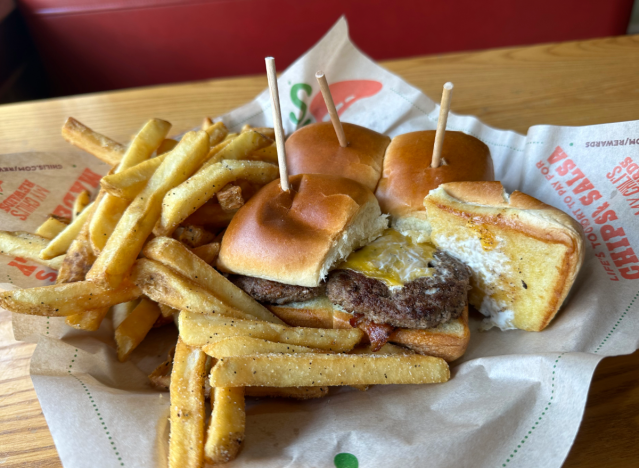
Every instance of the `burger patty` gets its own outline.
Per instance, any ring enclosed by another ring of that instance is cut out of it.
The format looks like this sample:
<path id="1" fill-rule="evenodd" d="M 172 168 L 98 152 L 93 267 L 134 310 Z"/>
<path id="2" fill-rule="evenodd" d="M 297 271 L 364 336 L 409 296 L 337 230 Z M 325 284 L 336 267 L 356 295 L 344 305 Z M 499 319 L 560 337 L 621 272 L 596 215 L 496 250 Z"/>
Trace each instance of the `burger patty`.
<path id="1" fill-rule="evenodd" d="M 435 270 L 432 276 L 419 278 L 407 283 L 403 287 L 392 290 L 382 281 L 371 278 L 352 270 L 336 270 L 330 273 L 327 285 L 327 294 L 329 299 L 351 313 L 361 314 L 375 323 L 392 325 L 396 327 L 425 329 L 435 327 L 461 315 L 466 305 L 470 274 L 469 269 L 461 262 L 441 251 L 436 251 L 430 264 Z"/>
<path id="2" fill-rule="evenodd" d="M 327 285 L 323 284 L 317 287 L 307 287 L 291 285 L 254 277 L 239 275 L 231 275 L 228 279 L 258 301 L 282 305 L 292 302 L 297 302 L 306 301 L 325 294 Z"/>

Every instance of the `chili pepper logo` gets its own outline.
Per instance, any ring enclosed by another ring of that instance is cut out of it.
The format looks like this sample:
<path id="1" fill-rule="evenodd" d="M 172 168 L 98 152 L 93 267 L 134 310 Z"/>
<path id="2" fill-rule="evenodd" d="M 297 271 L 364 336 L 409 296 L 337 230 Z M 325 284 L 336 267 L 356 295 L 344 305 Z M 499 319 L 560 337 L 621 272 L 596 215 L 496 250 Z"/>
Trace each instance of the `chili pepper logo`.
<path id="1" fill-rule="evenodd" d="M 329 85 L 332 97 L 338 113 L 340 116 L 353 104 L 361 99 L 373 96 L 379 92 L 382 88 L 382 83 L 371 80 L 351 80 L 333 83 Z M 317 93 L 311 102 L 309 110 L 318 122 L 323 121 L 328 112 L 321 93 Z"/>

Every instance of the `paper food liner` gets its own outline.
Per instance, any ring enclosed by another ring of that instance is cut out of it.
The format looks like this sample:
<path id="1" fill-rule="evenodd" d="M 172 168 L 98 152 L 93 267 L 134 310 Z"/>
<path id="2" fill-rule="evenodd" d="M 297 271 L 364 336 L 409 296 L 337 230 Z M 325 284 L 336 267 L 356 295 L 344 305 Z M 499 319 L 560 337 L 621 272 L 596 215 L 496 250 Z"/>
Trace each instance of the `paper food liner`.
<path id="1" fill-rule="evenodd" d="M 479 332 L 480 318 L 471 317 L 471 341 L 465 356 L 453 364 L 451 381 L 439 385 L 376 386 L 366 392 L 335 388 L 327 398 L 303 402 L 267 399 L 247 402 L 246 445 L 232 467 L 335 467 L 339 468 L 403 466 L 472 467 L 482 466 L 561 467 L 580 425 L 593 372 L 602 357 L 630 353 L 639 347 L 639 317 L 634 304 L 639 294 L 639 260 L 632 249 L 639 248 L 639 121 L 584 127 L 534 126 L 526 136 L 485 126 L 475 117 L 450 114 L 447 128 L 476 136 L 490 147 L 497 177 L 509 191 L 518 189 L 568 213 L 583 224 L 587 237 L 585 264 L 566 302 L 550 326 L 540 334 L 516 330 Z M 152 331 L 126 364 L 117 362 L 110 319 L 96 333 L 73 330 L 62 319 L 13 315 L 15 339 L 39 341 L 31 362 L 31 377 L 62 462 L 66 468 L 95 467 L 162 467 L 167 465 L 169 394 L 151 389 L 146 376 L 162 361 L 177 335 L 172 326 Z M 342 18 L 328 34 L 278 78 L 285 132 L 289 133 L 304 124 L 328 119 L 314 74 L 319 68 L 326 72 L 343 121 L 362 125 L 391 136 L 415 130 L 435 129 L 440 107 L 414 87 L 375 64 L 349 41 L 346 21 Z M 33 231 L 50 213 L 69 214 L 76 194 L 85 189 L 97 191 L 99 177 L 109 168 L 93 158 L 70 149 L 69 154 L 31 153 L 0 155 L 0 217 L 2 229 Z M 5 288 L 54 284 L 55 272 L 32 262 L 1 256 L 0 273 Z M 272 126 L 272 114 L 267 90 L 252 102 L 221 117 L 232 132 L 244 125 Z"/>

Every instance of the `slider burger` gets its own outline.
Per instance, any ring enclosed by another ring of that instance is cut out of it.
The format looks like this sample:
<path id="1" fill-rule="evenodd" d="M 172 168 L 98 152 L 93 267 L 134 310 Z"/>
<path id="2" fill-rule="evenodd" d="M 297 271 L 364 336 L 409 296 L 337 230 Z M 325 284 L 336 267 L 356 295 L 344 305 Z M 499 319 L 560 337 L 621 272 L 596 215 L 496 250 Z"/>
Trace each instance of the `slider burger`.
<path id="1" fill-rule="evenodd" d="M 391 215 L 391 226 L 404 234 L 412 237 L 419 242 L 427 241 L 430 233 L 430 227 L 423 201 L 430 191 L 437 188 L 441 183 L 468 181 L 494 181 L 493 163 L 488 147 L 475 137 L 456 131 L 446 131 L 443 142 L 441 164 L 435 169 L 431 165 L 436 131 L 432 130 L 411 132 L 394 137 L 386 151 L 381 179 L 375 192 L 383 212 Z"/>
<path id="2" fill-rule="evenodd" d="M 246 203 L 236 214 L 223 237 L 218 263 L 220 269 L 229 273 L 232 281 L 291 325 L 331 328 L 358 326 L 367 333 L 376 350 L 389 340 L 420 352 L 452 360 L 463 354 L 469 339 L 467 323 L 467 293 L 469 286 L 469 270 L 461 262 L 427 244 L 417 244 L 394 230 L 387 230 L 387 222 L 372 191 L 352 180 L 329 175 L 307 174 L 290 177 L 291 192 L 282 192 L 278 181 L 271 182 Z"/>
<path id="3" fill-rule="evenodd" d="M 340 146 L 335 130 L 331 122 L 319 122 L 302 127 L 293 133 L 287 140 L 285 145 L 289 175 L 304 174 L 325 174 L 345 177 L 356 181 L 366 186 L 369 190 L 374 191 L 380 178 L 385 151 L 391 141 L 389 137 L 364 127 L 347 123 L 341 123 L 349 145 L 345 147 Z"/>

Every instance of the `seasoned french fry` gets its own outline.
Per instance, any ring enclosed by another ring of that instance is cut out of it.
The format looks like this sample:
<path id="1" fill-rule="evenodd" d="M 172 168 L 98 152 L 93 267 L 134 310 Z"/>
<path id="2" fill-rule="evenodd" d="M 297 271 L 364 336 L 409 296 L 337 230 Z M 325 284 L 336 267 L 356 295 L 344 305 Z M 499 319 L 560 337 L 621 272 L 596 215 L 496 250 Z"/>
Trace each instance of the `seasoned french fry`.
<path id="1" fill-rule="evenodd" d="M 156 153 L 158 156 L 166 153 L 172 150 L 177 146 L 178 142 L 177 140 L 171 139 L 164 139 L 159 146 L 156 151 Z M 131 166 L 134 167 L 136 166 Z"/>
<path id="2" fill-rule="evenodd" d="M 259 133 L 273 140 L 275 139 L 275 133 L 274 128 L 270 127 L 251 127 L 249 124 L 242 126 L 241 133 L 245 133 L 249 131 L 254 131 Z"/>
<path id="3" fill-rule="evenodd" d="M 70 223 L 70 219 L 54 215 L 50 215 L 44 223 L 39 226 L 35 233 L 36 235 L 44 238 L 50 240 L 57 236 Z"/>
<path id="4" fill-rule="evenodd" d="M 131 313 L 140 302 L 139 297 L 137 299 L 123 303 L 117 304 L 113 307 L 112 318 L 113 328 L 117 329 L 120 325 Z"/>
<path id="5" fill-rule="evenodd" d="M 448 365 L 442 358 L 418 355 L 362 355 L 340 354 L 301 354 L 292 356 L 280 354 L 257 354 L 252 356 L 241 356 L 221 358 L 212 369 L 210 380 L 211 387 L 267 386 L 325 386 L 391 384 L 414 384 L 441 383 L 449 380 L 450 373 Z"/>
<path id="6" fill-rule="evenodd" d="M 212 242 L 192 249 L 192 252 L 200 258 L 206 263 L 210 265 L 214 264 L 219 254 L 220 248 L 220 242 Z"/>
<path id="7" fill-rule="evenodd" d="M 171 152 L 167 152 L 156 157 L 142 162 L 121 172 L 107 175 L 101 179 L 101 188 L 105 190 L 112 195 L 130 201 L 134 199 L 146 185 L 151 177 L 169 154 Z"/>
<path id="8" fill-rule="evenodd" d="M 229 133 L 224 139 L 223 141 L 227 141 L 235 139 L 239 134 L 237 133 Z"/>
<path id="9" fill-rule="evenodd" d="M 215 235 L 201 227 L 194 225 L 185 224 L 185 225 L 177 228 L 173 233 L 172 237 L 177 240 L 185 244 L 191 248 L 195 248 L 210 243 L 215 239 Z"/>
<path id="10" fill-rule="evenodd" d="M 70 326 L 74 328 L 89 331 L 97 331 L 108 312 L 111 307 L 103 307 L 105 308 L 96 309 L 77 314 L 70 315 L 66 317 L 65 322 Z"/>
<path id="11" fill-rule="evenodd" d="M 143 127 L 135 137 L 131 143 L 118 166 L 115 170 L 115 174 L 119 173 L 149 159 L 162 142 L 171 128 L 171 124 L 165 121 L 157 119 L 150 119 Z M 97 256 L 103 249 L 128 205 L 128 201 L 107 193 L 102 198 L 98 204 L 90 223 L 89 237 L 94 251 Z"/>
<path id="12" fill-rule="evenodd" d="M 152 386 L 157 389 L 164 390 L 169 390 L 170 384 L 170 376 L 172 371 L 173 359 L 175 351 L 175 346 L 168 353 L 167 361 L 159 365 L 148 377 Z"/>
<path id="13" fill-rule="evenodd" d="M 304 400 L 321 398 L 328 395 L 328 387 L 268 387 L 264 386 L 262 387 L 254 386 L 252 387 L 245 387 L 245 396 L 260 398 L 266 397 L 281 398 L 288 398 L 300 400 Z"/>
<path id="14" fill-rule="evenodd" d="M 208 464 L 220 464 L 227 463 L 235 459 L 241 450 L 244 438 L 246 416 L 245 411 L 244 388 L 214 388 L 214 395 L 211 399 L 213 409 L 204 447 L 205 459 Z"/>
<path id="15" fill-rule="evenodd" d="M 182 310 L 178 319 L 180 334 L 185 342 L 193 346 L 202 346 L 219 341 L 225 338 L 236 336 L 247 336 L 277 342 L 303 346 L 337 352 L 347 352 L 357 345 L 364 335 L 360 329 L 341 330 L 292 327 L 267 322 L 243 320 L 225 317 L 198 314 Z"/>
<path id="16" fill-rule="evenodd" d="M 68 249 L 60 268 L 56 282 L 57 284 L 75 282 L 84 280 L 87 272 L 89 271 L 96 258 L 91 247 L 89 240 L 89 220 L 93 214 L 95 207 L 95 203 L 88 209 L 87 216 L 87 220 L 82 227 L 78 235 L 72 242 Z M 71 321 L 76 322 L 77 320 L 71 318 Z"/>
<path id="17" fill-rule="evenodd" d="M 234 213 L 224 211 L 216 199 L 212 199 L 199 208 L 182 223 L 185 225 L 195 225 L 204 226 L 212 230 L 216 230 L 228 226 L 234 215 Z"/>
<path id="18" fill-rule="evenodd" d="M 203 465 L 204 453 L 205 400 L 204 395 L 204 383 L 206 355 L 199 349 L 190 347 L 178 339 L 171 376 L 170 397 L 171 401 L 170 410 L 169 467 L 174 468 L 199 468 Z"/>
<path id="19" fill-rule="evenodd" d="M 168 318 L 170 317 L 173 321 L 173 318 L 174 314 L 178 314 L 180 311 L 164 304 L 160 303 L 158 303 L 161 313 L 164 318 Z"/>
<path id="20" fill-rule="evenodd" d="M 117 286 L 123 279 L 133 264 L 157 221 L 160 217 L 164 195 L 170 190 L 185 180 L 197 169 L 208 150 L 208 134 L 204 132 L 190 132 L 185 134 L 180 143 L 166 158 L 153 175 L 146 186 L 129 206 L 122 216 L 109 240 L 87 276 L 90 279 L 104 285 Z"/>
<path id="21" fill-rule="evenodd" d="M 240 186 L 232 184 L 228 184 L 217 193 L 217 199 L 220 205 L 224 211 L 231 212 L 235 212 L 246 202 L 242 196 L 242 190 Z"/>
<path id="22" fill-rule="evenodd" d="M 312 353 L 326 353 L 326 351 L 321 349 L 275 342 L 244 336 L 237 336 L 223 339 L 217 342 L 208 344 L 201 348 L 208 355 L 218 359 L 231 356 L 238 356 L 258 354 L 265 354 L 280 353 L 289 354 Z"/>
<path id="23" fill-rule="evenodd" d="M 88 190 L 84 190 L 77 196 L 75 200 L 72 214 L 73 218 L 71 219 L 76 219 L 79 214 L 86 208 L 90 201 L 90 193 Z"/>
<path id="24" fill-rule="evenodd" d="M 80 231 L 92 212 L 90 208 L 94 203 L 91 203 L 58 235 L 53 239 L 49 243 L 40 253 L 40 258 L 48 260 L 63 254 L 66 253 L 74 239 L 77 237 Z"/>
<path id="25" fill-rule="evenodd" d="M 133 350 L 138 346 L 153 326 L 160 315 L 160 309 L 156 303 L 144 297 L 134 309 L 115 330 L 115 337 L 118 360 L 124 363 L 128 358 Z"/>
<path id="26" fill-rule="evenodd" d="M 183 245 L 172 238 L 160 237 L 149 241 L 141 253 L 146 257 L 158 262 L 171 269 L 204 289 L 216 297 L 227 308 L 231 308 L 248 316 L 252 316 L 257 319 L 278 324 L 284 324 L 281 320 L 205 262 Z M 217 309 L 219 313 L 225 315 L 230 314 Z M 177 307 L 183 311 L 185 307 Z"/>
<path id="27" fill-rule="evenodd" d="M 227 137 L 215 146 L 211 147 L 204 161 L 204 163 L 208 162 L 211 158 L 215 157 L 220 151 L 230 144 L 234 137 L 228 138 L 228 134 Z M 234 134 L 232 135 L 236 135 L 238 134 Z"/>
<path id="28" fill-rule="evenodd" d="M 212 120 L 210 117 L 205 117 L 202 124 L 201 129 L 204 131 L 208 130 L 207 129 L 213 125 L 213 121 Z"/>
<path id="29" fill-rule="evenodd" d="M 17 257 L 39 263 L 55 270 L 59 270 L 64 259 L 63 255 L 47 260 L 40 258 L 40 252 L 47 247 L 50 241 L 37 235 L 20 231 L 0 231 L 0 254 L 10 256 Z"/>
<path id="30" fill-rule="evenodd" d="M 94 282 L 84 281 L 10 291 L 0 292 L 0 306 L 12 312 L 34 315 L 51 316 L 66 316 L 75 314 L 81 311 L 95 310 L 135 299 L 141 295 L 140 289 L 129 281 L 125 280 L 116 289 L 104 289 Z"/>
<path id="31" fill-rule="evenodd" d="M 273 144 L 273 140 L 255 131 L 247 131 L 238 135 L 237 137 L 233 138 L 231 142 L 218 152 L 205 163 L 203 169 L 210 165 L 217 163 L 223 160 L 238 160 L 245 159 L 247 155 L 255 151 Z"/>
<path id="32" fill-rule="evenodd" d="M 257 184 L 263 185 L 277 178 L 279 174 L 278 168 L 272 164 L 256 161 L 225 161 L 214 165 L 205 166 L 185 182 L 168 192 L 163 200 L 161 217 L 153 232 L 157 236 L 164 236 L 169 235 L 185 220 L 227 184 L 238 179 L 244 179 Z"/>
<path id="33" fill-rule="evenodd" d="M 209 143 L 211 148 L 216 146 L 223 141 L 228 134 L 228 130 L 224 124 L 225 123 L 221 122 L 211 123 L 206 129 L 202 128 L 209 134 Z"/>
<path id="34" fill-rule="evenodd" d="M 257 160 L 267 162 L 274 164 L 278 164 L 278 158 L 276 144 L 274 143 L 269 146 L 252 152 L 245 159 L 252 160 Z"/>
<path id="35" fill-rule="evenodd" d="M 149 298 L 157 302 L 182 311 L 187 310 L 202 314 L 220 314 L 224 316 L 240 318 L 246 320 L 258 320 L 258 318 L 233 307 L 222 301 L 215 295 L 167 267 L 151 260 L 139 259 L 132 269 L 131 278 Z"/>
<path id="36" fill-rule="evenodd" d="M 93 131 L 72 117 L 69 117 L 62 128 L 62 136 L 69 142 L 75 146 L 91 154 L 104 162 L 113 166 L 118 165 L 126 150 L 125 146 L 118 143 L 105 136 Z"/>

